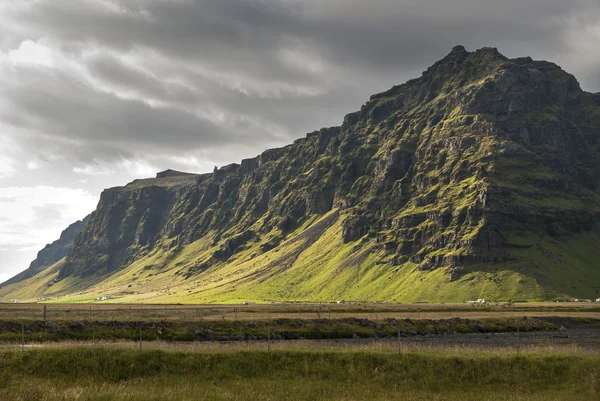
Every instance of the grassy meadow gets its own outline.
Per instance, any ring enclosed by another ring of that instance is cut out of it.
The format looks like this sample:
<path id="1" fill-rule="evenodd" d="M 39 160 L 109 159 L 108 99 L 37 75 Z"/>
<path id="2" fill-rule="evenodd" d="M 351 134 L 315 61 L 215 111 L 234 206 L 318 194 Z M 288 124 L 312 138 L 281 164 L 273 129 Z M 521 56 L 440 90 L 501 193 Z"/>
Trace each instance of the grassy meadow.
<path id="1" fill-rule="evenodd" d="M 393 349 L 349 348 L 341 350 L 320 349 L 310 346 L 306 348 L 262 350 L 205 351 L 158 350 L 138 351 L 131 349 L 69 347 L 57 349 L 0 350 L 0 399 L 17 401 L 42 400 L 54 401 L 79 400 L 93 401 L 102 400 L 290 400 L 475 400 L 479 401 L 522 400 L 595 400 L 600 393 L 600 358 L 599 354 L 581 353 L 565 354 L 534 351 L 520 354 L 482 351 L 465 353 L 460 350 L 432 350 L 426 351 L 405 350 L 399 355 Z"/>
<path id="2" fill-rule="evenodd" d="M 482 308 L 461 304 L 299 304 L 219 305 L 138 305 L 96 303 L 92 304 L 0 304 L 0 401 L 72 401 L 271 400 L 275 401 L 332 400 L 392 400 L 497 401 L 596 400 L 600 392 L 600 355 L 597 338 L 600 312 L 595 304 L 547 303 L 495 304 Z M 591 334 L 578 339 L 570 334 L 579 329 Z M 140 350 L 140 330 L 144 341 Z M 42 319 L 45 306 L 48 319 Z"/>

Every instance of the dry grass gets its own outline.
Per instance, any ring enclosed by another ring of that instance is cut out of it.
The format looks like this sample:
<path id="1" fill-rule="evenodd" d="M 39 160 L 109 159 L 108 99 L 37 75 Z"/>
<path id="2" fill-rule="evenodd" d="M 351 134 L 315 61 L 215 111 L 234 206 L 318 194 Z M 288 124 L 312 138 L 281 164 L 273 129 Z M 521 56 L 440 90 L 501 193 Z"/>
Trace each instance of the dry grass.
<path id="1" fill-rule="evenodd" d="M 182 352 L 187 353 L 234 353 L 244 351 L 264 352 L 269 350 L 274 351 L 331 352 L 358 352 L 382 354 L 424 355 L 433 356 L 460 357 L 511 357 L 517 355 L 542 356 L 546 355 L 563 356 L 573 356 L 585 358 L 600 358 L 600 349 L 593 349 L 574 344 L 549 344 L 523 345 L 518 348 L 505 346 L 481 345 L 439 344 L 407 342 L 401 339 L 400 345 L 396 339 L 383 340 L 379 339 L 370 341 L 338 340 L 305 340 L 265 341 L 207 342 L 178 342 L 146 341 L 142 343 L 142 351 Z M 117 340 L 113 341 L 71 341 L 28 343 L 23 348 L 24 352 L 42 349 L 52 350 L 73 349 L 139 350 L 140 346 L 138 341 Z M 22 349 L 20 344 L 0 343 L 0 351 L 7 350 L 18 351 Z"/>
<path id="2" fill-rule="evenodd" d="M 15 401 L 84 401 L 258 400 L 287 401 L 340 400 L 349 401 L 388 400 L 419 401 L 430 400 L 525 401 L 560 400 L 564 401 L 593 400 L 600 394 L 598 355 L 586 354 L 576 350 L 534 348 L 525 350 L 518 356 L 500 350 L 407 348 L 400 356 L 395 354 L 393 344 L 381 344 L 342 346 L 336 344 L 308 341 L 273 345 L 271 352 L 260 349 L 243 349 L 240 344 L 229 345 L 203 344 L 198 348 L 194 345 L 152 344 L 161 350 L 135 351 L 135 343 L 123 343 L 95 345 L 72 344 L 59 349 L 31 348 L 24 353 L 0 349 L 0 399 Z"/>
<path id="3" fill-rule="evenodd" d="M 445 319 L 458 317 L 472 319 L 522 317 L 575 317 L 600 319 L 600 305 L 593 303 L 525 303 L 508 306 L 504 304 L 493 304 L 484 308 L 474 307 L 468 304 L 279 304 L 257 305 L 160 305 L 138 304 L 99 304 L 46 304 L 47 318 L 55 320 L 142 320 L 146 321 L 157 320 L 194 320 L 198 319 L 215 320 L 266 320 L 280 318 L 300 318 L 304 319 L 325 318 L 346 318 L 350 317 L 365 318 L 376 321 L 387 318 L 436 319 Z M 43 304 L 0 304 L 0 320 L 32 319 L 37 320 L 43 318 Z"/>

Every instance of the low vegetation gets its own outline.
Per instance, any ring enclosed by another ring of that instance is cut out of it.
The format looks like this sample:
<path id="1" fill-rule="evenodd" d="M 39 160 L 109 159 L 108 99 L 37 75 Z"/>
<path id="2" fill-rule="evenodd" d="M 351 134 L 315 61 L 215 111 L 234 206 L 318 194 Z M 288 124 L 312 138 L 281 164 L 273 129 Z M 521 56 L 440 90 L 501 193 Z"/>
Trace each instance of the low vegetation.
<path id="1" fill-rule="evenodd" d="M 347 350 L 342 352 L 290 350 L 221 352 L 188 352 L 140 351 L 97 348 L 69 348 L 58 350 L 0 351 L 0 399 L 19 401 L 39 400 L 58 401 L 78 399 L 87 401 L 116 400 L 285 400 L 293 401 L 322 399 L 333 400 L 508 400 L 593 400 L 600 394 L 600 357 L 594 356 L 479 354 L 461 355 L 455 352 L 418 354 L 414 353 L 397 354 L 366 351 Z"/>
<path id="2" fill-rule="evenodd" d="M 522 332 L 557 329 L 570 320 L 561 318 L 559 324 L 538 318 L 490 319 L 403 320 L 387 319 L 376 322 L 368 319 L 346 318 L 342 319 L 276 319 L 268 321 L 161 321 L 153 322 L 131 321 L 26 321 L 20 322 L 0 321 L 0 341 L 21 342 L 23 337 L 29 342 L 76 340 L 137 340 L 141 335 L 144 341 L 235 341 L 264 340 L 268 338 L 279 340 L 316 339 L 380 338 L 405 337 L 434 334 L 448 334 Z M 583 319 L 576 322 L 590 323 L 594 321 Z"/>

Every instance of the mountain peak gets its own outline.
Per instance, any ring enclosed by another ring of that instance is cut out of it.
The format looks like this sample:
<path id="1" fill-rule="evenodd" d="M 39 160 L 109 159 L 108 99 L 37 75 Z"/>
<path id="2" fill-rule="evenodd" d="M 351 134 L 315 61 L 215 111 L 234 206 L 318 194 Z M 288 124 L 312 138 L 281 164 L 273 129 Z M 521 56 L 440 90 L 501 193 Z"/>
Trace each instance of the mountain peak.
<path id="1" fill-rule="evenodd" d="M 462 301 L 481 297 L 497 299 L 549 299 L 566 296 L 591 297 L 600 278 L 597 261 L 600 257 L 600 175 L 598 145 L 600 141 L 600 98 L 582 91 L 573 77 L 552 63 L 524 58 L 510 60 L 490 46 L 469 53 L 463 46 L 455 46 L 449 54 L 429 68 L 422 76 L 374 96 L 357 112 L 346 115 L 342 127 L 318 130 L 286 147 L 265 151 L 260 156 L 217 169 L 214 173 L 194 176 L 170 170 L 158 174 L 156 179 L 137 180 L 127 186 L 103 192 L 98 207 L 69 250 L 58 277 L 89 285 L 97 282 L 105 291 L 107 276 L 116 291 L 156 294 L 156 282 L 163 282 L 173 291 L 179 285 L 179 301 L 229 302 L 235 299 L 298 300 L 368 299 L 387 301 Z"/>
<path id="2" fill-rule="evenodd" d="M 453 47 L 451 53 L 463 53 L 467 52 L 464 46 L 462 45 L 458 45 Z"/>

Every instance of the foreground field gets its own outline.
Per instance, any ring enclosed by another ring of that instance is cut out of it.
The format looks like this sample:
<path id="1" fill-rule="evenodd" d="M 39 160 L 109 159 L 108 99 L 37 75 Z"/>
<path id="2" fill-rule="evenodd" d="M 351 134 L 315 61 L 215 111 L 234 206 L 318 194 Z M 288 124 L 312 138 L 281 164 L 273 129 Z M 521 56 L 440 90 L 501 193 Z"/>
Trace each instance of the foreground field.
<path id="1" fill-rule="evenodd" d="M 97 401 L 246 400 L 299 401 L 310 400 L 499 401 L 596 400 L 600 392 L 600 322 L 596 305 L 531 304 L 477 308 L 462 304 L 448 305 L 418 304 L 409 305 L 377 304 L 346 305 L 292 304 L 232 306 L 218 305 L 126 305 L 118 304 L 72 305 L 0 305 L 0 391 L 0 401 Z"/>
<path id="2" fill-rule="evenodd" d="M 479 401 L 522 400 L 594 400 L 600 393 L 600 358 L 598 354 L 524 353 L 519 356 L 494 352 L 429 351 L 417 353 L 412 350 L 399 355 L 390 349 L 345 349 L 340 351 L 303 349 L 262 351 L 142 351 L 119 349 L 68 347 L 60 350 L 53 349 L 17 351 L 0 351 L 0 399 L 19 401 L 40 400 L 56 401 L 77 400 L 94 401 L 105 400 L 299 400 L 475 400 Z"/>

